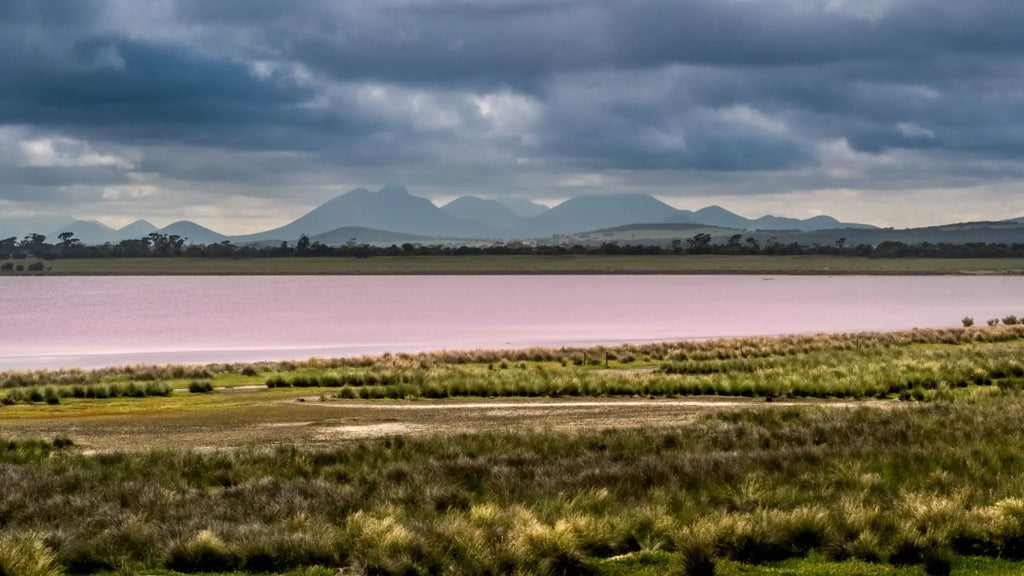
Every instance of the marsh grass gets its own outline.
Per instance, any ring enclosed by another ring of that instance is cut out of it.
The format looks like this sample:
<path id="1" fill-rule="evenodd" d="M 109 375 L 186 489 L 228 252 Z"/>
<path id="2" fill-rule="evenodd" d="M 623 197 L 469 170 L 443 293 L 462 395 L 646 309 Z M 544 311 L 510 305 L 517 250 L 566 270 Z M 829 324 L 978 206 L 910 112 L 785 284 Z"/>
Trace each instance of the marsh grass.
<path id="1" fill-rule="evenodd" d="M 0 398 L 0 404 L 46 403 L 51 404 L 59 404 L 62 398 L 90 399 L 102 399 L 127 397 L 134 398 L 141 398 L 149 396 L 169 396 L 173 390 L 166 382 L 152 381 L 145 382 L 135 382 L 100 384 L 55 385 L 13 388 L 8 390 Z"/>
<path id="2" fill-rule="evenodd" d="M 216 379 L 232 375 L 250 383 L 261 374 L 281 376 L 289 372 L 308 376 L 339 369 L 361 369 L 377 372 L 385 371 L 428 370 L 433 367 L 459 365 L 496 366 L 524 363 L 538 363 L 595 368 L 604 367 L 606 358 L 614 366 L 656 365 L 665 362 L 707 361 L 745 358 L 750 359 L 805 354 L 816 351 L 843 351 L 899 348 L 921 345 L 1010 342 L 1024 340 L 1024 324 L 1005 326 L 925 329 L 888 333 L 802 335 L 785 337 L 753 337 L 721 340 L 668 342 L 639 345 L 601 346 L 586 348 L 528 348 L 516 350 L 485 350 L 443 351 L 413 354 L 388 354 L 348 358 L 312 359 L 305 361 L 212 364 L 204 366 L 184 365 L 153 366 L 144 365 L 87 370 L 73 369 L 0 372 L 0 388 L 36 387 L 49 385 L 60 386 L 79 384 Z"/>

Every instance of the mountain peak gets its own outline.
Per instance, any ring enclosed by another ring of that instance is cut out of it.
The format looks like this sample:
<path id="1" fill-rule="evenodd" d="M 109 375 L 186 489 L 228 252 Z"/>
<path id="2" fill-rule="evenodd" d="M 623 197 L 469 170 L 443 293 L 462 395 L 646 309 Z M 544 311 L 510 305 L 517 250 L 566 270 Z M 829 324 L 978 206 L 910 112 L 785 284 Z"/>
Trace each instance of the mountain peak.
<path id="1" fill-rule="evenodd" d="M 139 219 L 117 230 L 119 236 L 125 239 L 145 236 L 150 233 L 158 230 L 157 227 L 146 220 L 142 219 Z"/>
<path id="2" fill-rule="evenodd" d="M 736 214 L 718 205 L 711 205 L 700 209 L 695 212 L 695 214 L 718 214 L 725 215 L 736 216 Z"/>
<path id="3" fill-rule="evenodd" d="M 513 229 L 522 224 L 523 218 L 504 205 L 497 201 L 469 195 L 459 197 L 441 207 L 442 211 L 456 218 L 480 222 L 495 229 L 504 230 Z"/>
<path id="4" fill-rule="evenodd" d="M 381 188 L 377 193 L 377 195 L 388 197 L 403 197 L 411 195 L 404 186 L 394 184 L 390 184 Z"/>

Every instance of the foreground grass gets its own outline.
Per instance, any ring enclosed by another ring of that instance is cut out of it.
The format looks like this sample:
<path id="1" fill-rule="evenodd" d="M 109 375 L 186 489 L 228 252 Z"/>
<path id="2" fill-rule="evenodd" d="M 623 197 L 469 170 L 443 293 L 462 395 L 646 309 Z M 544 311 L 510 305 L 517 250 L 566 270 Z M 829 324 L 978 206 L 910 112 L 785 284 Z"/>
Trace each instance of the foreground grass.
<path id="1" fill-rule="evenodd" d="M 1024 567 L 1024 452 L 1024 397 L 1014 392 L 956 402 L 893 403 L 889 409 L 808 407 L 711 413 L 669 429 L 640 429 L 577 433 L 544 430 L 386 438 L 315 450 L 286 447 L 206 453 L 179 450 L 85 456 L 68 447 L 10 442 L 0 452 L 0 520 L 6 539 L 23 543 L 8 555 L 50 554 L 55 568 L 83 574 L 103 570 L 158 568 L 183 572 L 277 572 L 304 566 L 346 567 L 362 574 L 649 573 L 651 568 L 677 571 L 686 558 L 705 557 L 720 565 L 720 574 L 917 574 L 930 554 L 948 556 L 955 566 Z M 966 558 L 999 558 L 1011 564 Z"/>
<path id="2" fill-rule="evenodd" d="M 187 258 L 117 258 L 54 260 L 45 262 L 46 270 L 39 274 L 58 275 L 98 275 L 279 274 L 526 274 L 623 273 L 688 274 L 707 273 L 794 274 L 952 274 L 985 272 L 1011 274 L 1024 274 L 1024 259 L 1015 258 L 997 259 L 876 259 L 819 255 L 803 256 L 696 255 L 567 255 L 561 256 L 504 255 L 500 256 L 437 256 L 350 258 L 261 258 L 239 259 Z"/>
<path id="3" fill-rule="evenodd" d="M 174 413 L 167 430 L 183 426 L 212 431 L 221 420 L 249 427 L 271 413 L 294 412 L 301 421 L 314 409 L 330 416 L 331 396 L 355 399 L 522 396 L 724 396 L 874 398 L 872 402 L 774 404 L 765 402 L 704 411 L 652 425 L 518 428 L 466 433 L 456 431 L 333 442 L 316 447 L 241 445 L 229 450 L 150 449 L 92 454 L 69 441 L 0 440 L 0 574 L 114 573 L 284 573 L 325 576 L 340 569 L 357 574 L 699 574 L 686 566 L 712 566 L 717 574 L 846 575 L 994 574 L 1024 574 L 1024 326 L 746 339 L 581 349 L 455 352 L 245 365 L 178 366 L 0 374 L 4 394 L 29 397 L 38 387 L 71 391 L 57 406 L 39 402 L 0 407 L 0 425 L 33 418 L 66 420 L 71 435 L 101 414 L 116 414 L 104 430 L 114 437 L 138 435 L 142 423 L 156 414 Z M 115 386 L 136 389 L 178 390 L 159 396 L 87 398 L 87 389 Z M 300 404 L 312 391 L 325 399 Z"/>

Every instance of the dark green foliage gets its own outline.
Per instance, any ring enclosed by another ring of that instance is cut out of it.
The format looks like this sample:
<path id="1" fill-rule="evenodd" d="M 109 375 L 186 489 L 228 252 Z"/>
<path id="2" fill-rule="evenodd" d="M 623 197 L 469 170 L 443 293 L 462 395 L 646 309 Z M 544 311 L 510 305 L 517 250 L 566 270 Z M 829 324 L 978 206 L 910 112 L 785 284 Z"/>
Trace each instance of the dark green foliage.
<path id="1" fill-rule="evenodd" d="M 37 403 L 59 404 L 62 398 L 97 399 L 127 397 L 140 398 L 148 396 L 165 396 L 170 395 L 172 391 L 169 385 L 164 382 L 150 381 L 104 384 L 90 384 L 36 387 L 26 388 L 12 388 L 3 395 L 2 404 Z"/>
<path id="2" fill-rule="evenodd" d="M 923 566 L 925 574 L 929 576 L 950 576 L 952 572 L 952 563 L 949 554 L 942 551 L 931 550 L 924 554 Z"/>
<path id="3" fill-rule="evenodd" d="M 188 389 L 190 393 L 210 393 L 214 391 L 214 387 L 212 383 L 208 380 L 194 380 L 189 383 Z"/>
<path id="4" fill-rule="evenodd" d="M 712 552 L 705 547 L 697 546 L 682 551 L 680 561 L 680 572 L 681 576 L 715 576 L 717 564 Z"/>

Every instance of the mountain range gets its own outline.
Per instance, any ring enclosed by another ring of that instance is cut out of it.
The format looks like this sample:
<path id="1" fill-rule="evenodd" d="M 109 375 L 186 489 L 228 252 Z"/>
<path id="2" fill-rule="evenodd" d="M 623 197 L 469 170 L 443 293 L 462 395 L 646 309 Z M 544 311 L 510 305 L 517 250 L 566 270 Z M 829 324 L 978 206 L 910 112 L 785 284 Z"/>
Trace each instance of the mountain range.
<path id="1" fill-rule="evenodd" d="M 189 221 L 180 221 L 159 229 L 142 219 L 115 230 L 95 220 L 77 220 L 48 234 L 52 241 L 61 232 L 71 232 L 85 244 L 99 244 L 143 237 L 153 232 L 184 237 L 191 243 L 206 244 L 228 240 L 236 244 L 286 242 L 293 243 L 303 234 L 325 243 L 343 243 L 355 238 L 358 242 L 393 243 L 438 240 L 491 240 L 547 238 L 633 224 L 695 224 L 740 230 L 786 230 L 804 232 L 831 229 L 875 229 L 871 225 L 841 222 L 829 216 L 818 216 L 804 220 L 770 215 L 755 219 L 744 218 L 719 206 L 711 206 L 695 211 L 679 210 L 649 195 L 637 194 L 589 195 L 573 197 L 551 208 L 521 199 L 498 200 L 465 195 L 439 207 L 426 198 L 412 195 L 403 186 L 391 185 L 374 192 L 364 188 L 358 188 L 333 198 L 286 225 L 262 232 L 237 236 L 226 236 Z M 0 219 L 0 238 L 8 230 Z"/>
<path id="2" fill-rule="evenodd" d="M 203 244 L 219 243 L 229 238 L 190 221 L 178 221 L 162 228 L 158 228 L 145 220 L 137 220 L 119 229 L 115 229 L 95 220 L 76 220 L 46 235 L 50 241 L 56 241 L 59 235 L 66 232 L 70 232 L 84 244 L 97 245 L 109 242 L 115 244 L 124 240 L 139 239 L 155 232 L 167 235 L 175 235 L 188 239 L 188 243 Z"/>

